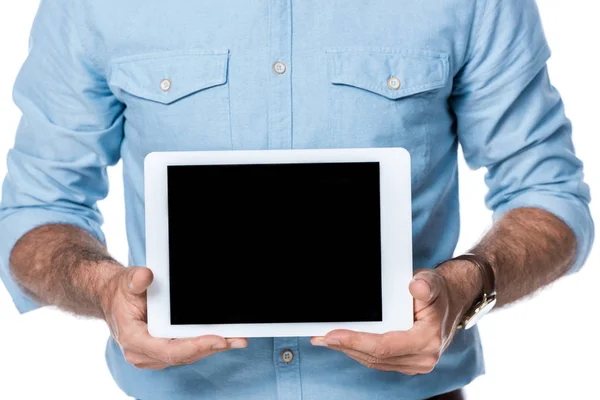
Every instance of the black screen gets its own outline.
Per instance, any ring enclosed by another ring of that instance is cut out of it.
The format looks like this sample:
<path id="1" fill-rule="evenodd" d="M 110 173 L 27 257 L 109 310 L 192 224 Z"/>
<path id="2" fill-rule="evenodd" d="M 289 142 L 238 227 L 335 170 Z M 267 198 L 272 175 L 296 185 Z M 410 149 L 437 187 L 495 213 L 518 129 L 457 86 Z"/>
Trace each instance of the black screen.
<path id="1" fill-rule="evenodd" d="M 352 163 L 273 164 L 247 165 L 168 166 L 169 253 L 171 323 L 175 325 L 198 324 L 382 321 L 379 162 L 358 162 Z"/>

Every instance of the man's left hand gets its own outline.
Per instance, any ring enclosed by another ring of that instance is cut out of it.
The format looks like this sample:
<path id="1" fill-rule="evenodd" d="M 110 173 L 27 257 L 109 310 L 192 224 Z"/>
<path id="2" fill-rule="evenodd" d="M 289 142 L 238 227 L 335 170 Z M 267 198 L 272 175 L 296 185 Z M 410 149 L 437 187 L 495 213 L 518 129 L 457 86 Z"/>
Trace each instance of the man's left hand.
<path id="1" fill-rule="evenodd" d="M 414 299 L 415 320 L 413 328 L 407 331 L 393 331 L 382 334 L 365 333 L 346 330 L 333 330 L 323 337 L 311 337 L 311 344 L 318 346 L 324 346 L 343 352 L 353 359 L 370 368 L 386 371 L 397 371 L 408 375 L 425 374 L 431 372 L 437 364 L 442 354 L 451 342 L 462 314 L 472 304 L 464 290 L 458 290 L 461 295 L 457 295 L 454 283 L 450 282 L 440 270 L 421 270 L 415 274 L 408 288 Z"/>

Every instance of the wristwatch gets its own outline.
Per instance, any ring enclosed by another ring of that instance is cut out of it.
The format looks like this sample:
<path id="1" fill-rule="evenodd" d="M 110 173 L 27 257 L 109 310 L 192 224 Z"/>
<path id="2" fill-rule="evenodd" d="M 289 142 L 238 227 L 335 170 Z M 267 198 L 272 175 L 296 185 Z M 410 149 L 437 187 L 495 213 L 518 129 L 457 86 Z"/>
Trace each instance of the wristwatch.
<path id="1" fill-rule="evenodd" d="M 484 258 L 478 255 L 471 253 L 466 253 L 452 259 L 455 260 L 463 260 L 471 262 L 478 267 L 482 275 L 484 284 L 482 296 L 465 314 L 462 319 L 457 328 L 460 329 L 469 329 L 476 325 L 481 319 L 481 318 L 492 310 L 496 303 L 496 286 L 495 273 L 490 263 Z"/>

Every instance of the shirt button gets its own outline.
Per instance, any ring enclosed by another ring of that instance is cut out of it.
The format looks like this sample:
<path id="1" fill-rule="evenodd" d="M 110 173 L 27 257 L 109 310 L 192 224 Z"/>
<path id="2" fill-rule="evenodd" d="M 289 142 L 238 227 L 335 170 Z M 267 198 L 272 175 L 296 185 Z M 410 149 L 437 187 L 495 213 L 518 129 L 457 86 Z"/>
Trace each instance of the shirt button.
<path id="1" fill-rule="evenodd" d="M 388 80 L 387 84 L 390 89 L 395 90 L 399 89 L 401 85 L 401 83 L 399 79 L 395 77 L 390 77 Z"/>
<path id="2" fill-rule="evenodd" d="M 160 83 L 160 89 L 165 92 L 170 90 L 172 85 L 172 82 L 168 79 L 163 79 Z"/>
<path id="3" fill-rule="evenodd" d="M 294 357 L 294 353 L 290 350 L 283 350 L 281 354 L 281 358 L 284 362 L 288 364 L 292 362 Z"/>
<path id="4" fill-rule="evenodd" d="M 278 74 L 281 74 L 285 73 L 286 69 L 286 65 L 284 63 L 280 62 L 276 62 L 273 66 L 274 71 Z"/>

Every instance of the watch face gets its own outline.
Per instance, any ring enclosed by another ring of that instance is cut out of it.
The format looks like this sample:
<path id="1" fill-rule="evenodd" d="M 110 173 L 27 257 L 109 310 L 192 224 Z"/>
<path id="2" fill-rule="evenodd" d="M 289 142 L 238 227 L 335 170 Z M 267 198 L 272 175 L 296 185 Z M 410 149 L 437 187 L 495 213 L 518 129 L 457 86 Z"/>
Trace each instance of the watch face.
<path id="1" fill-rule="evenodd" d="M 485 315 L 492 310 L 496 303 L 496 299 L 495 297 L 485 302 L 477 309 L 475 311 L 473 315 L 465 321 L 465 329 L 469 329 L 476 325 L 481 319 Z"/>

